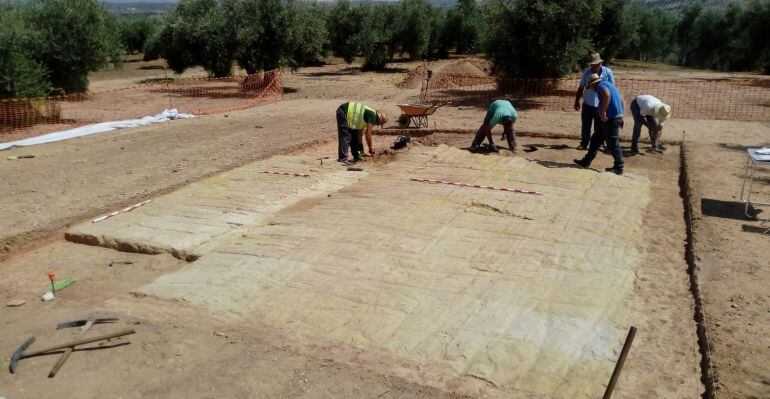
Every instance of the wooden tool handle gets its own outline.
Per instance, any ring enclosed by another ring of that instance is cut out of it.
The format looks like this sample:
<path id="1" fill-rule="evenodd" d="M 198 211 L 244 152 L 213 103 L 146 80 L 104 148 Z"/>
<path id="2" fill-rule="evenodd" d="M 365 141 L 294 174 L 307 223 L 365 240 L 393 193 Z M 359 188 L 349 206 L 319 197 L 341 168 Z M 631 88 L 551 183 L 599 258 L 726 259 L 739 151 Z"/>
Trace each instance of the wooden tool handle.
<path id="1" fill-rule="evenodd" d="M 52 368 L 49 373 L 48 377 L 51 378 L 55 377 L 55 376 L 68 358 L 74 349 L 74 347 L 67 347 L 64 353 L 62 353 L 56 363 Z M 75 340 L 82 339 L 93 325 L 95 323 L 95 319 L 89 319 L 86 324 L 82 326 L 80 332 L 75 338 Z"/>
<path id="2" fill-rule="evenodd" d="M 613 393 L 615 386 L 617 382 L 631 346 L 633 342 L 634 338 L 636 334 L 637 328 L 631 325 L 626 340 L 624 344 L 619 358 L 614 369 L 609 383 L 606 388 L 603 399 L 610 399 Z"/>
<path id="3" fill-rule="evenodd" d="M 50 347 L 40 350 L 28 353 L 24 353 L 20 358 L 25 358 L 53 351 L 70 347 L 73 347 L 104 340 L 118 337 L 133 334 L 136 332 L 134 329 L 128 329 L 117 332 L 100 336 L 89 338 L 81 339 Z"/>
<path id="4" fill-rule="evenodd" d="M 64 353 L 62 353 L 57 362 L 52 368 L 49 373 L 48 378 L 53 378 L 57 374 L 59 370 L 72 352 L 74 348 L 73 347 L 70 347 L 66 348 Z"/>

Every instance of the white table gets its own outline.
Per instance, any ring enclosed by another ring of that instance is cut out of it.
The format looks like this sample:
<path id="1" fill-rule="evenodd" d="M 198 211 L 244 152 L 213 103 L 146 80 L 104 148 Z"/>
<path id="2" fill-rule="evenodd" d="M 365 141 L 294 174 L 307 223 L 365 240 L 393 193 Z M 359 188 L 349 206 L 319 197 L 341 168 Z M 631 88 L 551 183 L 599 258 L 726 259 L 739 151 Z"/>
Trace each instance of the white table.
<path id="1" fill-rule="evenodd" d="M 770 221 L 770 218 L 761 218 L 756 215 L 749 214 L 748 210 L 750 206 L 770 206 L 770 202 L 763 202 L 751 199 L 753 184 L 758 164 L 765 167 L 770 166 L 770 155 L 763 155 L 757 154 L 758 148 L 749 148 L 747 151 L 747 160 L 741 192 L 741 201 L 745 203 L 745 208 L 744 213 L 748 218 L 765 222 Z M 769 227 L 763 234 L 768 232 L 770 229 Z"/>

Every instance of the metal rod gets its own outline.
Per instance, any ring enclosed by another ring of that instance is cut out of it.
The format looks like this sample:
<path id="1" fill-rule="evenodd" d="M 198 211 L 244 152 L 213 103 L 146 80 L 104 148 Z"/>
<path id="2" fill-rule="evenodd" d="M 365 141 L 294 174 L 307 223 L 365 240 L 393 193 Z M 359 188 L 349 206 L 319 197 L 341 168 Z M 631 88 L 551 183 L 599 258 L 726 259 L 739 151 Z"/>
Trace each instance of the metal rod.
<path id="1" fill-rule="evenodd" d="M 167 69 L 164 65 L 164 79 L 166 83 L 167 90 L 169 97 L 169 109 L 173 109 L 172 96 L 171 90 L 169 85 L 169 81 L 167 71 Z"/>
<path id="2" fill-rule="evenodd" d="M 623 366 L 635 336 L 637 330 L 635 326 L 631 326 L 628 333 L 626 340 L 623 346 L 622 350 L 604 394 L 602 399 L 610 399 L 615 387 Z"/>

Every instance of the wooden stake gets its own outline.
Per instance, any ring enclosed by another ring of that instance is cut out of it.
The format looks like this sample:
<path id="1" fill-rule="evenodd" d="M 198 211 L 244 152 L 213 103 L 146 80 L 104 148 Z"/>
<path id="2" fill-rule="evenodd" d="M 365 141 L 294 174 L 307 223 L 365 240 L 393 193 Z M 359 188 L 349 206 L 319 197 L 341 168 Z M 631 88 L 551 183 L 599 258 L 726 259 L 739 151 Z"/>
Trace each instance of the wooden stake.
<path id="1" fill-rule="evenodd" d="M 622 350 L 604 394 L 602 399 L 610 399 L 615 387 L 621 371 L 637 331 L 636 327 L 631 326 L 628 333 L 626 340 L 623 346 Z"/>

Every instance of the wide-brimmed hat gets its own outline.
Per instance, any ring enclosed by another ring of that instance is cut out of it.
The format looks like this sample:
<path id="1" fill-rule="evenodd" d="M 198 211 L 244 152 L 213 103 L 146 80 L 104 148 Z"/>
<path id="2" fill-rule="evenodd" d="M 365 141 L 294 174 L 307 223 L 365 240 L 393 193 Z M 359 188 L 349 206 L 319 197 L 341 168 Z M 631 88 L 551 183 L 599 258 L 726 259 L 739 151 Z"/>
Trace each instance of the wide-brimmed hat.
<path id="1" fill-rule="evenodd" d="M 659 119 L 664 120 L 668 118 L 670 116 L 671 112 L 671 108 L 668 104 L 660 103 L 656 108 L 655 112 L 657 115 Z"/>
<path id="2" fill-rule="evenodd" d="M 602 60 L 599 53 L 592 53 L 589 58 L 588 64 L 591 65 L 599 64 L 603 62 L 605 60 Z"/>
<path id="3" fill-rule="evenodd" d="M 389 120 L 387 115 L 385 112 L 381 111 L 377 111 L 377 123 L 378 125 L 382 125 L 386 124 Z"/>
<path id="4" fill-rule="evenodd" d="M 598 74 L 594 73 L 590 75 L 588 79 L 588 85 L 592 85 L 592 84 L 601 82 L 602 80 L 600 76 Z"/>

